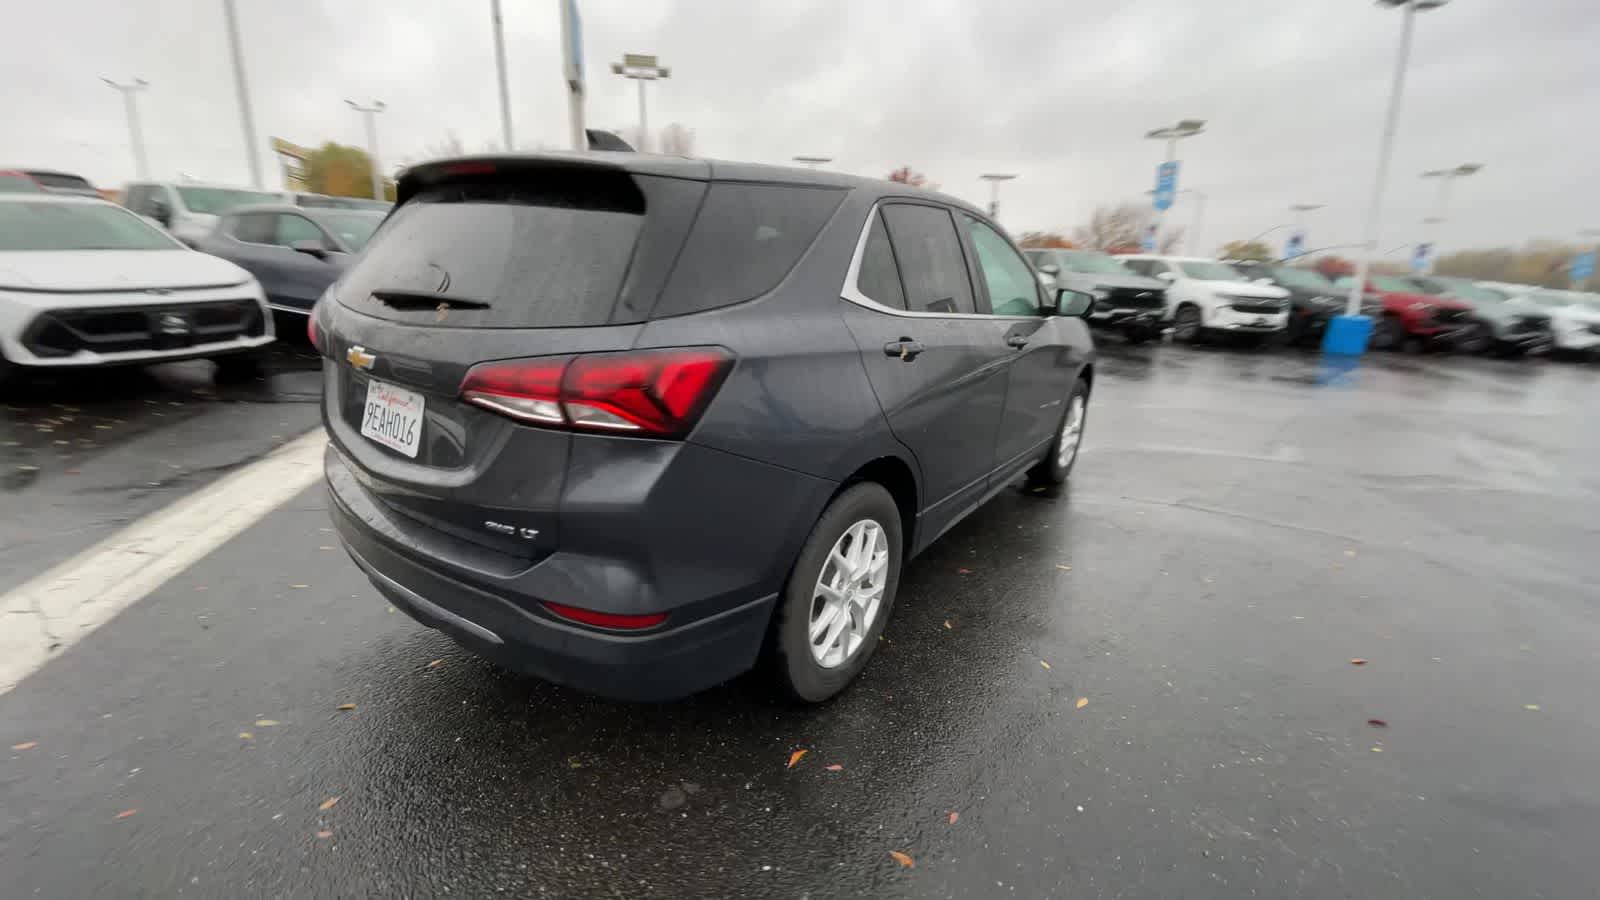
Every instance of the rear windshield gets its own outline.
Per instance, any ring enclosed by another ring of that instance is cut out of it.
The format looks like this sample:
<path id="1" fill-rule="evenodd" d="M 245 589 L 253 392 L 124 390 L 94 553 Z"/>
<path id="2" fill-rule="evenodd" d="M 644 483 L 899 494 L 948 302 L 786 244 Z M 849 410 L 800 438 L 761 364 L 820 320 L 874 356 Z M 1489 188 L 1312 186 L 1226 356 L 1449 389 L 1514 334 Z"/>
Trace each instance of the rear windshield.
<path id="1" fill-rule="evenodd" d="M 94 187 L 83 177 L 69 174 L 50 172 L 31 172 L 30 174 L 35 181 L 46 188 L 87 191 L 92 191 Z"/>
<path id="2" fill-rule="evenodd" d="M 361 260 L 346 274 L 339 295 L 341 304 L 381 318 L 420 323 L 440 322 L 447 327 L 565 327 L 604 324 L 610 320 L 645 218 L 645 197 L 629 178 L 611 173 L 574 172 L 550 179 L 530 179 L 530 183 L 466 182 L 430 189 L 400 206 L 371 239 Z M 451 305 L 441 318 L 439 303 Z"/>

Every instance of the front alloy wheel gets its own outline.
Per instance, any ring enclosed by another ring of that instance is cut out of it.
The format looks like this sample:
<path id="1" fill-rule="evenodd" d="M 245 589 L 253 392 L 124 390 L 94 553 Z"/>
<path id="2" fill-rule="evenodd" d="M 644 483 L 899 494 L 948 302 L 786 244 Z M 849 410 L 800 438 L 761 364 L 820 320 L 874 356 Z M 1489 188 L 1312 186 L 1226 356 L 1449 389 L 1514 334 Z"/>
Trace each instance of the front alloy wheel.
<path id="1" fill-rule="evenodd" d="M 1184 306 L 1177 310 L 1174 320 L 1174 331 L 1173 336 L 1175 340 L 1192 343 L 1198 341 L 1200 337 L 1202 324 L 1199 310 L 1192 306 Z"/>

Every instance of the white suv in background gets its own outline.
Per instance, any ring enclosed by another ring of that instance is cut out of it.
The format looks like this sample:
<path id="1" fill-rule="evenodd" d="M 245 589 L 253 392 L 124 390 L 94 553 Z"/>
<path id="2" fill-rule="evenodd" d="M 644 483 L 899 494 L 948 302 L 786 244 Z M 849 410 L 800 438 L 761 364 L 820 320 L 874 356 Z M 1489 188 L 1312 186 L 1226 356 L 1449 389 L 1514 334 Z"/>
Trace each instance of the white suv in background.
<path id="1" fill-rule="evenodd" d="M 1289 316 L 1288 291 L 1272 285 L 1256 282 L 1229 266 L 1212 259 L 1153 255 L 1129 255 L 1117 257 L 1136 273 L 1167 282 L 1166 309 L 1175 340 L 1196 342 L 1207 332 L 1223 332 L 1254 335 L 1263 339 L 1281 334 L 1287 325 Z"/>
<path id="2" fill-rule="evenodd" d="M 184 244 L 191 246 L 213 230 L 220 216 L 239 206 L 280 202 L 280 194 L 237 187 L 189 182 L 133 182 L 124 188 L 122 204 L 135 213 L 158 223 Z"/>

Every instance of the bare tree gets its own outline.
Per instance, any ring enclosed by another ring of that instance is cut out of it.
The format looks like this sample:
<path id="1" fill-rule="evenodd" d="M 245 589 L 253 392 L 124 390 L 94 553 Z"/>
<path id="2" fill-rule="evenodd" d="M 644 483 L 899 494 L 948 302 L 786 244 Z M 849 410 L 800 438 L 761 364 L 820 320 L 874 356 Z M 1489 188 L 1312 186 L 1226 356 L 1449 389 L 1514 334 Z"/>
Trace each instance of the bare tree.
<path id="1" fill-rule="evenodd" d="M 1115 253 L 1132 253 L 1141 251 L 1144 232 L 1153 221 L 1153 215 L 1148 207 L 1134 203 L 1125 203 L 1114 206 L 1100 206 L 1093 211 L 1089 223 L 1076 229 L 1074 239 L 1078 246 Z M 1172 227 L 1159 236 L 1157 250 L 1164 254 L 1173 253 L 1182 242 L 1184 231 L 1182 227 Z"/>
<path id="2" fill-rule="evenodd" d="M 679 123 L 674 122 L 668 125 L 662 130 L 659 143 L 661 154 L 685 157 L 692 157 L 694 153 L 695 135 L 694 131 Z"/>

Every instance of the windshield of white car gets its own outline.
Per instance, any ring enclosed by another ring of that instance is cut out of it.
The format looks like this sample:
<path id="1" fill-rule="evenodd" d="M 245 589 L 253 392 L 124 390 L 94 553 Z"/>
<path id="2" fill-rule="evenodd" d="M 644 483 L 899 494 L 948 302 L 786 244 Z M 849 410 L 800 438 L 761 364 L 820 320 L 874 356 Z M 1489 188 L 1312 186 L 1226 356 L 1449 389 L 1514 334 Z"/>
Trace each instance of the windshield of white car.
<path id="1" fill-rule="evenodd" d="M 358 210 L 320 212 L 316 218 L 329 230 L 339 237 L 352 251 L 359 251 L 365 246 L 378 226 L 385 219 L 382 212 Z"/>
<path id="2" fill-rule="evenodd" d="M 1538 305 L 1551 308 L 1564 308 L 1574 304 L 1574 299 L 1557 294 L 1545 292 L 1537 292 L 1526 296 Z"/>
<path id="3" fill-rule="evenodd" d="M 1334 291 L 1338 289 L 1336 285 L 1320 273 L 1312 270 L 1287 267 L 1278 267 L 1271 270 L 1274 278 L 1283 286 L 1314 291 Z"/>
<path id="4" fill-rule="evenodd" d="M 221 215 L 239 206 L 253 204 L 270 203 L 278 201 L 278 196 L 268 193 L 241 189 L 185 186 L 179 186 L 177 190 L 185 207 L 192 213 L 215 215 Z"/>
<path id="5" fill-rule="evenodd" d="M 1476 302 L 1501 303 L 1509 299 L 1509 295 L 1495 290 L 1477 285 L 1470 282 L 1457 282 L 1453 281 L 1442 283 L 1443 293 L 1462 299 Z"/>
<path id="6" fill-rule="evenodd" d="M 1135 273 L 1119 260 L 1106 254 L 1088 253 L 1064 253 L 1059 256 L 1070 271 L 1087 274 L 1103 274 L 1134 275 Z"/>
<path id="7" fill-rule="evenodd" d="M 181 247 L 164 233 L 126 210 L 108 203 L 59 203 L 20 201 L 0 203 L 0 251 L 143 250 L 171 250 Z"/>
<path id="8" fill-rule="evenodd" d="M 1179 265 L 1186 277 L 1197 280 L 1206 281 L 1249 281 L 1244 275 L 1231 267 L 1221 263 L 1205 261 L 1180 262 Z"/>

